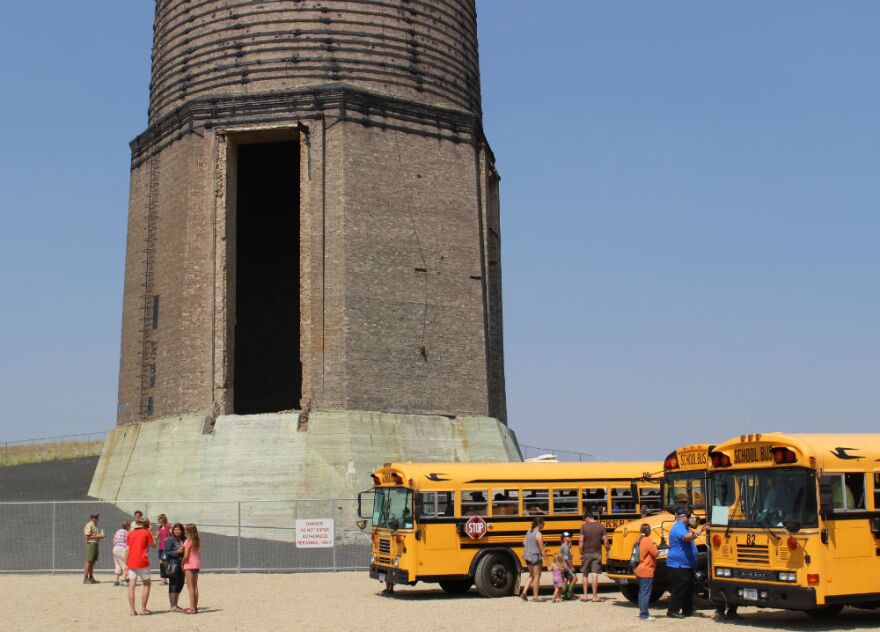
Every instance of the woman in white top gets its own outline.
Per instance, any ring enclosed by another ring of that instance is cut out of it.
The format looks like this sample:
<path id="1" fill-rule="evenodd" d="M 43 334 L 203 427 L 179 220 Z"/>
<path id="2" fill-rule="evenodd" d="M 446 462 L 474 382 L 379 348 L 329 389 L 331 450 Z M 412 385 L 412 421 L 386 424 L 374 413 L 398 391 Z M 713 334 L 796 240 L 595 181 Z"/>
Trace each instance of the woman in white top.
<path id="1" fill-rule="evenodd" d="M 124 522 L 119 530 L 116 531 L 113 537 L 113 547 L 112 551 L 113 555 L 115 570 L 115 576 L 114 586 L 122 585 L 127 587 L 127 584 L 123 578 L 127 575 L 127 555 L 128 551 L 126 538 L 130 526 L 130 522 Z"/>

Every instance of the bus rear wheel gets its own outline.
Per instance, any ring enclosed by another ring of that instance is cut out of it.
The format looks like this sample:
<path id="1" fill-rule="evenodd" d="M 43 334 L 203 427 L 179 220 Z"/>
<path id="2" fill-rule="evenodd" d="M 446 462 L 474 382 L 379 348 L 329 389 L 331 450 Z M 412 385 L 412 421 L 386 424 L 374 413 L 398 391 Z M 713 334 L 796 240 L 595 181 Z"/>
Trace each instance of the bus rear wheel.
<path id="1" fill-rule="evenodd" d="M 627 600 L 634 604 L 638 605 L 639 586 L 636 584 L 628 584 L 620 586 L 620 591 Z M 660 600 L 664 592 L 663 588 L 656 588 L 652 590 L 650 597 L 650 603 L 655 603 Z"/>
<path id="2" fill-rule="evenodd" d="M 835 616 L 843 610 L 843 605 L 831 605 L 822 607 L 804 611 L 810 616 L 816 618 L 826 618 Z"/>
<path id="3" fill-rule="evenodd" d="M 494 553 L 487 553 L 477 564 L 475 575 L 475 583 L 480 594 L 487 597 L 501 597 L 513 594 L 515 588 L 517 577 L 513 564 L 507 555 Z"/>
<path id="4" fill-rule="evenodd" d="M 473 583 L 472 579 L 468 578 L 463 580 L 446 580 L 438 582 L 440 586 L 446 593 L 453 594 L 463 594 L 469 591 Z"/>

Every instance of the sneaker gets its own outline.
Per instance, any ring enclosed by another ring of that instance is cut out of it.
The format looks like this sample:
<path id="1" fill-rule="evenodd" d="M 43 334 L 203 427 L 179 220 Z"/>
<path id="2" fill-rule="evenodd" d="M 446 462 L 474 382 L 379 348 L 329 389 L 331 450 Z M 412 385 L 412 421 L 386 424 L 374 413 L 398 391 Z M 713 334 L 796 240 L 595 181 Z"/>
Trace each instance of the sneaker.
<path id="1" fill-rule="evenodd" d="M 89 584 L 90 582 L 88 577 L 86 576 L 85 576 L 82 583 L 85 584 Z"/>
<path id="2" fill-rule="evenodd" d="M 652 622 L 656 620 L 656 617 L 650 615 L 646 617 L 640 617 L 640 619 L 641 621 Z"/>
<path id="3" fill-rule="evenodd" d="M 668 617 L 666 618 L 682 619 L 686 618 L 685 615 L 677 612 L 667 612 L 666 616 Z"/>

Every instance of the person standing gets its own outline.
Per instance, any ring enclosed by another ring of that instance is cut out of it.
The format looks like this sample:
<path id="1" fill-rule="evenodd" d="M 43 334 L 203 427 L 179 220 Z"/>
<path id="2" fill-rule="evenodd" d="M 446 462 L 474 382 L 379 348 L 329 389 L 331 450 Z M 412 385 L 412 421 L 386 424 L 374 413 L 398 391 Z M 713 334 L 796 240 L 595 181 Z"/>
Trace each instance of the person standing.
<path id="1" fill-rule="evenodd" d="M 127 536 L 130 526 L 130 522 L 123 522 L 120 528 L 115 533 L 113 537 L 113 547 L 112 552 L 114 560 L 115 574 L 114 586 L 125 585 L 127 578 L 127 555 L 128 551 L 127 544 Z"/>
<path id="2" fill-rule="evenodd" d="M 161 585 L 168 585 L 167 574 L 165 566 L 164 549 L 165 542 L 170 534 L 170 529 L 166 515 L 163 513 L 157 516 L 158 529 L 155 536 L 157 541 L 157 546 L 159 561 L 160 578 L 162 579 Z"/>
<path id="3" fill-rule="evenodd" d="M 198 609 L 199 593 L 198 582 L 201 566 L 201 551 L 199 534 L 195 524 L 190 523 L 185 526 L 186 541 L 183 546 L 182 564 L 185 575 L 185 579 L 188 589 L 190 606 L 182 611 L 186 614 L 198 614 Z"/>
<path id="4" fill-rule="evenodd" d="M 543 538 L 540 530 L 544 525 L 544 518 L 537 517 L 532 520 L 531 527 L 524 537 L 524 550 L 523 555 L 527 565 L 528 577 L 520 594 L 521 600 L 528 601 L 528 591 L 531 586 L 533 592 L 533 601 L 544 601 L 539 597 L 540 581 L 543 561 L 545 553 Z"/>
<path id="5" fill-rule="evenodd" d="M 697 567 L 698 553 L 694 540 L 707 530 L 707 525 L 703 524 L 695 530 L 690 529 L 689 521 L 691 513 L 687 507 L 677 509 L 677 519 L 676 523 L 669 532 L 669 548 L 667 556 L 667 568 L 670 579 L 670 596 L 667 613 L 667 617 L 674 618 L 683 618 L 693 615 L 694 574 Z"/>
<path id="6" fill-rule="evenodd" d="M 143 521 L 143 514 L 140 510 L 137 510 L 133 513 L 133 517 L 130 523 L 130 530 L 134 530 L 137 526 L 138 522 Z"/>
<path id="7" fill-rule="evenodd" d="M 146 615 L 153 614 L 147 608 L 151 585 L 148 555 L 148 548 L 156 548 L 156 543 L 150 528 L 149 520 L 140 520 L 136 525 L 134 529 L 127 534 L 128 556 L 127 560 L 128 572 L 128 598 L 131 615 Z M 143 585 L 140 614 L 135 609 L 135 593 L 136 583 L 139 578 Z"/>
<path id="8" fill-rule="evenodd" d="M 560 548 L 560 553 L 563 557 L 566 564 L 563 572 L 565 581 L 563 592 L 563 600 L 569 600 L 573 598 L 573 592 L 576 581 L 576 576 L 573 564 L 572 541 L 570 532 L 565 531 L 562 535 L 562 542 Z"/>
<path id="9" fill-rule="evenodd" d="M 607 551 L 610 547 L 604 526 L 596 520 L 590 512 L 584 515 L 585 523 L 580 527 L 579 544 L 581 559 L 581 571 L 583 575 L 583 592 L 582 601 L 588 601 L 588 584 L 591 578 L 592 584 L 592 601 L 599 602 L 598 591 L 598 579 L 601 569 L 602 546 Z"/>
<path id="10" fill-rule="evenodd" d="M 175 523 L 170 534 L 164 543 L 164 553 L 166 574 L 168 578 L 170 611 L 180 613 L 181 609 L 178 605 L 179 597 L 184 585 L 184 571 L 182 566 L 181 557 L 185 540 L 185 533 L 184 526 L 180 523 Z"/>
<path id="11" fill-rule="evenodd" d="M 85 525 L 83 530 L 86 546 L 86 553 L 85 560 L 83 584 L 94 584 L 101 583 L 94 578 L 94 568 L 99 556 L 99 542 L 104 536 L 103 530 L 98 529 L 98 523 L 100 514 L 94 513 L 90 515 L 90 520 Z"/>
<path id="12" fill-rule="evenodd" d="M 654 621 L 655 617 L 650 615 L 649 608 L 657 557 L 659 553 L 658 549 L 651 537 L 651 526 L 644 522 L 640 527 L 639 552 L 639 563 L 633 571 L 638 579 L 639 590 L 638 601 L 641 620 Z"/>

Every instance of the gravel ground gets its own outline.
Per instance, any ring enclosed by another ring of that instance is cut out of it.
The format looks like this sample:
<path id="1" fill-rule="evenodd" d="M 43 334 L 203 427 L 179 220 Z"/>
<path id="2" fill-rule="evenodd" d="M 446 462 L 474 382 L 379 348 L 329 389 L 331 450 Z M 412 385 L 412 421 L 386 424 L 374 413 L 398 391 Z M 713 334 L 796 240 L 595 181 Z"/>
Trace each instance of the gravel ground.
<path id="1" fill-rule="evenodd" d="M 377 595 L 380 585 L 362 573 L 307 573 L 285 575 L 204 575 L 200 581 L 202 613 L 194 616 L 163 612 L 167 602 L 167 588 L 154 580 L 150 604 L 153 616 L 129 616 L 125 592 L 101 575 L 102 585 L 82 585 L 80 576 L 0 576 L 0 629 L 9 632 L 62 629 L 66 632 L 125 629 L 129 632 L 148 630 L 250 631 L 259 630 L 402 632 L 481 630 L 497 630 L 507 632 L 546 630 L 558 631 L 595 629 L 614 631 L 683 629 L 694 630 L 743 629 L 749 627 L 785 630 L 876 630 L 880 622 L 880 612 L 849 609 L 831 620 L 813 620 L 798 612 L 743 610 L 743 620 L 732 623 L 716 623 L 708 610 L 685 622 L 663 618 L 663 602 L 654 610 L 658 620 L 648 623 L 639 622 L 636 608 L 624 600 L 612 585 L 603 586 L 602 603 L 527 603 L 515 598 L 485 599 L 473 592 L 463 596 L 449 596 L 430 585 L 400 588 L 394 598 Z M 180 603 L 188 603 L 185 590 Z"/>

